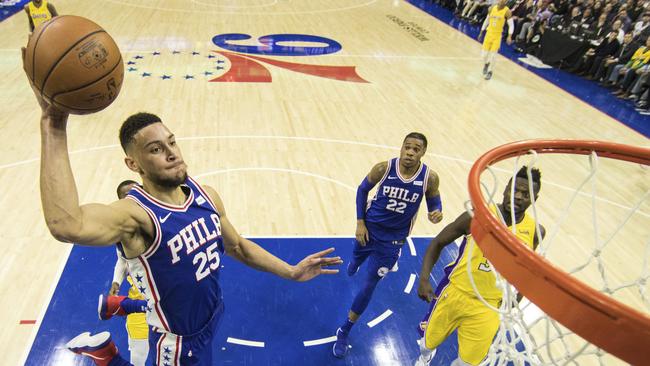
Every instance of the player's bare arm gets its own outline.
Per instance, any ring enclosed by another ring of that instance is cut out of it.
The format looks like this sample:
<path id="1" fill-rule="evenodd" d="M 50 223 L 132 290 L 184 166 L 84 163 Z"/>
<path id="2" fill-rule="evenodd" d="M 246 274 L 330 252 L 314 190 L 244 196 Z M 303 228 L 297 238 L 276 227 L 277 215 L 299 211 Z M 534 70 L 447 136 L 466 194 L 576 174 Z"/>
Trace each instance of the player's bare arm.
<path id="1" fill-rule="evenodd" d="M 443 218 L 439 188 L 439 178 L 436 172 L 430 171 L 427 184 L 427 190 L 425 193 L 427 201 L 428 211 L 428 217 L 429 221 L 435 224 L 440 222 Z"/>
<path id="2" fill-rule="evenodd" d="M 141 226 L 151 234 L 154 229 L 144 210 L 138 208 L 135 203 L 124 200 L 118 201 L 110 205 L 100 204 L 80 205 L 76 186 L 70 164 L 67 146 L 67 129 L 68 115 L 50 106 L 37 95 L 37 98 L 42 109 L 41 124 L 41 162 L 40 183 L 43 212 L 48 229 L 57 240 L 93 246 L 111 245 L 118 241 L 125 240 L 127 255 L 134 254 L 131 243 L 139 242 L 135 239 L 141 231 Z"/>
<path id="3" fill-rule="evenodd" d="M 342 264 L 342 260 L 338 257 L 325 257 L 334 251 L 334 247 L 311 255 L 305 258 L 295 266 L 289 264 L 265 250 L 257 244 L 247 239 L 242 237 L 228 219 L 224 205 L 217 192 L 212 188 L 208 186 L 202 186 L 206 191 L 215 205 L 220 217 L 222 232 L 226 254 L 231 256 L 250 267 L 263 271 L 272 273 L 286 279 L 298 281 L 306 281 L 322 274 L 334 274 L 339 272 L 335 269 L 327 269 L 326 267 Z"/>
<path id="4" fill-rule="evenodd" d="M 438 260 L 441 252 L 443 248 L 453 242 L 458 238 L 470 232 L 471 217 L 468 212 L 464 212 L 453 222 L 445 227 L 430 243 L 423 258 L 423 262 L 420 274 L 418 289 L 418 297 L 430 303 L 434 296 L 434 292 L 429 279 L 430 274 L 433 267 Z"/>
<path id="5" fill-rule="evenodd" d="M 50 12 L 52 16 L 53 17 L 59 16 L 58 15 L 58 13 L 56 9 L 53 4 L 49 3 L 48 2 L 47 7 Z"/>
<path id="6" fill-rule="evenodd" d="M 357 200 L 361 199 L 363 202 L 357 202 L 357 205 L 363 204 L 362 209 L 365 209 L 366 200 L 363 197 L 367 198 L 368 191 L 378 183 L 386 173 L 388 166 L 388 161 L 384 161 L 377 164 L 373 167 L 359 187 L 357 194 Z M 369 239 L 369 235 L 364 218 L 359 218 L 359 211 L 357 214 L 357 224 L 355 234 L 355 238 L 360 245 L 365 246 Z M 358 206 L 356 210 L 360 209 Z"/>

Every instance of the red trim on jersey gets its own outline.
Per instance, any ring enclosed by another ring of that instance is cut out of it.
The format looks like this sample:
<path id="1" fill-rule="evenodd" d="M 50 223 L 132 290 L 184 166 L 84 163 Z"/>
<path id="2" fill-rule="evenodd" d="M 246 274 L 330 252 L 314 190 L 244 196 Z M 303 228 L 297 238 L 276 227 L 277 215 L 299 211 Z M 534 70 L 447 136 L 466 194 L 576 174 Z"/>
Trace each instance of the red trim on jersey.
<path id="1" fill-rule="evenodd" d="M 181 336 L 176 335 L 176 351 L 174 359 L 174 365 L 176 366 L 180 365 L 181 345 Z"/>
<path id="2" fill-rule="evenodd" d="M 190 188 L 190 193 L 186 199 L 185 203 L 181 206 L 173 205 L 163 202 L 157 199 L 143 189 L 138 186 L 132 187 L 141 194 L 148 200 L 152 203 L 164 209 L 177 212 L 185 212 L 190 205 L 194 201 L 193 192 Z"/>
<path id="3" fill-rule="evenodd" d="M 155 231 L 154 240 L 151 246 L 144 251 L 140 256 L 147 258 L 155 252 L 159 246 L 162 238 L 162 230 L 159 222 L 154 213 L 145 205 L 137 198 L 133 196 L 128 195 L 125 197 L 132 200 L 142 208 L 144 209 L 151 219 L 154 226 Z"/>
<path id="4" fill-rule="evenodd" d="M 400 180 L 404 183 L 410 183 L 414 181 L 419 175 L 421 172 L 424 165 L 420 160 L 420 165 L 418 170 L 410 179 L 406 179 L 401 176 L 399 169 L 399 158 L 396 158 L 396 173 Z"/>
<path id="5" fill-rule="evenodd" d="M 145 271 L 149 285 L 150 290 L 152 295 L 154 299 L 154 307 L 157 314 L 164 328 L 167 332 L 171 332 L 163 313 L 160 307 L 159 298 L 159 294 L 157 293 L 157 289 L 151 275 L 151 271 L 145 258 L 142 258 L 142 256 L 137 257 L 140 261 Z"/>
<path id="6" fill-rule="evenodd" d="M 159 365 L 160 365 L 160 358 L 162 351 L 161 353 L 161 348 L 163 340 L 166 335 L 166 333 L 163 333 L 159 339 L 157 347 L 157 357 L 156 364 Z"/>
<path id="7" fill-rule="evenodd" d="M 210 204 L 216 213 L 220 216 L 220 214 L 217 208 L 209 194 L 203 189 L 203 187 L 192 178 L 188 176 L 188 179 L 193 183 L 206 199 Z"/>

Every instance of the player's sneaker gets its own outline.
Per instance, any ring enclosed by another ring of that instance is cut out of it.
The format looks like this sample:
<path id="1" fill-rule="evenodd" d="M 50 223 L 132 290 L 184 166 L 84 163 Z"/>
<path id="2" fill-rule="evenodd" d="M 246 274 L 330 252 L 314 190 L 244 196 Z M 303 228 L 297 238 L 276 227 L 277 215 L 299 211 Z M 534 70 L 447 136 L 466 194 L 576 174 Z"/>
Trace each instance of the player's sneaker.
<path id="1" fill-rule="evenodd" d="M 335 357 L 340 358 L 344 358 L 348 352 L 349 348 L 348 334 L 344 332 L 339 328 L 336 334 L 337 339 L 333 346 L 333 353 Z"/>
<path id="2" fill-rule="evenodd" d="M 118 354 L 117 348 L 112 340 L 109 332 L 102 332 L 95 335 L 91 336 L 89 332 L 84 332 L 66 343 L 66 348 L 75 353 L 89 357 L 99 366 L 107 366 L 112 359 Z"/>
<path id="3" fill-rule="evenodd" d="M 482 73 L 484 75 L 486 75 L 488 71 L 489 64 L 484 64 L 484 67 Z"/>
<path id="4" fill-rule="evenodd" d="M 121 301 L 127 297 L 125 296 L 114 296 L 110 295 L 106 296 L 100 293 L 98 304 L 98 313 L 100 320 L 107 320 L 114 316 L 124 316 L 127 314 L 124 310 L 120 305 Z"/>
<path id="5" fill-rule="evenodd" d="M 485 77 L 484 75 L 485 80 L 490 80 L 492 76 L 492 71 L 488 71 L 485 75 Z"/>
<path id="6" fill-rule="evenodd" d="M 436 349 L 432 350 L 427 349 L 424 345 L 424 340 L 423 338 L 417 341 L 420 347 L 420 354 L 418 358 L 415 363 L 415 366 L 428 366 L 435 355 L 436 351 Z"/>

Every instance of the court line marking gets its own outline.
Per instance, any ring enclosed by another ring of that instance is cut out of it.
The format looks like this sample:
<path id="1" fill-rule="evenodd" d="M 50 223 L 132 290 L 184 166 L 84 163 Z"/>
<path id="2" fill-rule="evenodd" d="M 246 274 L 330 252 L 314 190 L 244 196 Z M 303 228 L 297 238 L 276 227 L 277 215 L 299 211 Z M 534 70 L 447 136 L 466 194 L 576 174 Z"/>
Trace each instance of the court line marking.
<path id="1" fill-rule="evenodd" d="M 330 337 L 318 339 L 313 340 L 303 341 L 303 345 L 306 347 L 314 346 L 329 343 L 334 342 L 338 339 L 337 338 L 336 336 L 332 336 Z"/>
<path id="2" fill-rule="evenodd" d="M 412 290 L 416 277 L 416 275 L 414 274 L 410 274 L 408 282 L 406 287 L 404 290 L 405 293 L 410 294 L 410 293 Z"/>
<path id="3" fill-rule="evenodd" d="M 253 341 L 235 338 L 233 337 L 228 337 L 226 341 L 228 343 L 241 345 L 253 347 L 257 347 L 261 348 L 265 347 L 265 343 L 263 342 L 257 341 Z"/>
<path id="4" fill-rule="evenodd" d="M 382 313 L 382 314 L 371 321 L 367 323 L 368 327 L 372 328 L 380 323 L 393 314 L 393 312 L 389 309 Z"/>
<path id="5" fill-rule="evenodd" d="M 248 12 L 226 11 L 215 11 L 196 9 L 198 10 L 178 8 L 168 8 L 149 6 L 116 0 L 105 0 L 106 2 L 124 6 L 128 6 L 152 10 L 177 12 L 182 13 L 192 13 L 215 14 L 234 14 L 247 16 L 254 15 L 268 16 L 279 15 L 315 14 L 343 11 L 366 7 L 375 3 L 379 0 L 371 0 L 364 3 L 338 8 L 327 9 L 308 11 L 293 11 L 271 12 Z"/>
<path id="6" fill-rule="evenodd" d="M 408 244 L 411 256 L 417 256 L 416 250 L 413 242 L 410 236 L 406 238 Z"/>
<path id="7" fill-rule="evenodd" d="M 191 2 L 196 4 L 203 5 L 210 7 L 223 8 L 235 8 L 239 9 L 260 8 L 267 7 L 275 5 L 279 2 L 276 0 L 272 1 L 274 2 L 257 5 L 244 6 L 232 5 L 222 5 L 216 4 L 206 3 L 196 0 L 191 0 Z"/>
<path id="8" fill-rule="evenodd" d="M 55 290 L 59 283 L 61 277 L 73 248 L 73 244 L 68 244 L 66 250 L 68 251 L 62 257 L 55 279 L 52 283 L 47 298 L 43 305 L 36 321 L 37 326 L 33 327 L 27 343 L 27 345 L 20 360 L 19 365 L 24 365 L 32 349 L 34 341 L 43 322 L 44 317 L 53 297 Z"/>
<path id="9" fill-rule="evenodd" d="M 249 139 L 282 140 L 311 141 L 345 144 L 360 146 L 365 146 L 399 151 L 401 147 L 396 147 L 387 145 L 345 140 L 313 137 L 293 136 L 277 136 L 255 135 L 233 135 L 227 136 L 211 135 L 209 136 L 201 136 L 177 137 L 177 141 L 212 140 L 210 139 Z M 70 155 L 82 154 L 88 152 L 103 150 L 113 148 L 120 148 L 119 144 L 112 144 L 82 149 L 69 152 Z M 467 164 L 471 166 L 474 162 L 465 159 L 427 152 L 425 156 Z M 40 161 L 40 158 L 32 158 L 26 160 L 0 165 L 0 170 Z M 602 202 L 610 204 L 617 207 L 629 210 L 631 207 L 597 196 L 596 199 Z M 574 188 L 566 186 L 545 180 L 544 184 L 570 191 L 574 191 Z M 638 209 L 635 213 L 650 219 L 650 214 Z M 495 171 L 511 174 L 511 170 L 494 167 Z M 580 196 L 591 198 L 591 193 L 580 192 Z"/>

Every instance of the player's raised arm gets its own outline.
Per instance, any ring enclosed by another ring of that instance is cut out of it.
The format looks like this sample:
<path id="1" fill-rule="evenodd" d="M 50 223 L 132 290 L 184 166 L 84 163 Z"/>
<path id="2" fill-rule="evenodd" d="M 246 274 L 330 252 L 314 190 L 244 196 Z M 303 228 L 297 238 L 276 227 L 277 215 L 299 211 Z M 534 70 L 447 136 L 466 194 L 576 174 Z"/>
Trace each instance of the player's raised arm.
<path id="1" fill-rule="evenodd" d="M 379 163 L 374 166 L 358 187 L 356 197 L 356 207 L 357 223 L 355 235 L 357 241 L 360 245 L 364 246 L 369 240 L 367 228 L 365 224 L 365 215 L 368 196 L 369 191 L 379 182 L 386 173 L 388 162 L 384 161 Z"/>
<path id="2" fill-rule="evenodd" d="M 470 216 L 466 211 L 453 222 L 445 227 L 430 243 L 423 258 L 423 262 L 420 274 L 418 290 L 418 296 L 422 299 L 428 302 L 432 300 L 434 292 L 429 280 L 430 273 L 434 265 L 438 260 L 441 252 L 443 248 L 458 238 L 469 233 L 471 220 Z"/>
<path id="3" fill-rule="evenodd" d="M 41 199 L 44 216 L 48 229 L 57 240 L 88 245 L 110 245 L 121 239 L 123 234 L 134 233 L 137 229 L 137 223 L 129 213 L 130 202 L 119 201 L 109 205 L 98 204 L 80 205 L 76 186 L 70 164 L 67 146 L 67 135 L 66 130 L 68 119 L 68 115 L 50 106 L 37 95 L 42 110 L 41 121 L 41 158 L 40 179 Z"/>
<path id="4" fill-rule="evenodd" d="M 257 244 L 241 236 L 230 222 L 226 214 L 226 211 L 222 201 L 217 192 L 212 188 L 208 186 L 203 186 L 216 206 L 220 217 L 222 232 L 226 254 L 230 255 L 246 265 L 259 270 L 275 274 L 283 278 L 298 281 L 307 281 L 321 274 L 333 274 L 338 273 L 338 269 L 327 269 L 323 267 L 342 264 L 342 260 L 338 257 L 327 257 L 327 255 L 334 251 L 334 248 L 315 253 L 306 257 L 300 262 L 294 266 L 289 264 L 265 250 Z"/>

